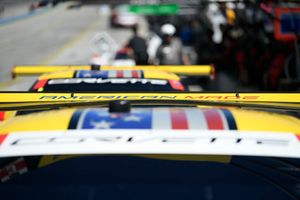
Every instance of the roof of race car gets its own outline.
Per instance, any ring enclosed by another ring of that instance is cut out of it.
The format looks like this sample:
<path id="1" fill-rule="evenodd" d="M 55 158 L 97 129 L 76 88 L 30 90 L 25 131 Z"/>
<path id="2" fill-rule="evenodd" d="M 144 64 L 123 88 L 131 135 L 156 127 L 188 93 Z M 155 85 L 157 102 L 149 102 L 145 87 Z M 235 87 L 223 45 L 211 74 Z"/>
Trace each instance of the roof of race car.
<path id="1" fill-rule="evenodd" d="M 5 133 L 15 131 L 48 130 L 86 129 L 156 129 L 203 130 L 237 130 L 260 131 L 275 131 L 300 133 L 300 120 L 295 117 L 281 114 L 270 113 L 262 111 L 256 111 L 235 109 L 217 108 L 205 108 L 195 107 L 191 108 L 185 107 L 163 107 L 151 108 L 147 107 L 139 108 L 132 108 L 131 112 L 110 113 L 107 108 L 70 109 L 47 111 L 18 116 L 9 120 L 3 122 L 0 126 L 0 133 Z"/>
<path id="2" fill-rule="evenodd" d="M 174 73 L 155 70 L 61 70 L 63 71 L 58 71 L 46 74 L 41 75 L 38 80 L 47 79 L 69 78 L 140 78 L 153 79 L 174 80 L 180 80 L 180 78 L 175 74 Z"/>
<path id="3" fill-rule="evenodd" d="M 0 124 L 0 157 L 27 155 L 50 155 L 73 154 L 174 154 L 225 155 L 248 155 L 294 157 L 300 157 L 299 145 L 300 141 L 300 120 L 295 117 L 279 114 L 269 113 L 262 111 L 255 111 L 235 109 L 219 108 L 161 107 L 153 108 L 137 107 L 128 112 L 110 112 L 105 108 L 68 109 L 47 111 L 18 116 L 7 120 Z"/>
<path id="4" fill-rule="evenodd" d="M 299 110 L 299 93 L 283 94 L 245 93 L 241 94 L 219 93 L 146 93 L 20 93 L 9 92 L 11 93 L 0 93 L 0 110 L 17 110 L 18 115 L 0 122 L 0 157 L 35 155 L 91 154 L 166 154 L 207 155 L 249 155 L 300 158 L 300 150 L 299 146 L 300 120 L 296 116 L 292 116 L 280 109 L 293 112 Z M 116 111 L 111 108 L 117 100 L 131 100 L 131 110 L 122 110 L 126 104 L 121 104 Z M 0 118 L 5 119 L 8 113 L 1 113 Z M 270 105 L 268 112 L 256 109 L 266 109 Z M 248 110 L 252 105 L 255 110 Z M 273 111 L 277 106 L 279 110 Z M 40 112 L 30 113 L 37 110 Z M 26 109 L 31 109 L 27 113 Z"/>

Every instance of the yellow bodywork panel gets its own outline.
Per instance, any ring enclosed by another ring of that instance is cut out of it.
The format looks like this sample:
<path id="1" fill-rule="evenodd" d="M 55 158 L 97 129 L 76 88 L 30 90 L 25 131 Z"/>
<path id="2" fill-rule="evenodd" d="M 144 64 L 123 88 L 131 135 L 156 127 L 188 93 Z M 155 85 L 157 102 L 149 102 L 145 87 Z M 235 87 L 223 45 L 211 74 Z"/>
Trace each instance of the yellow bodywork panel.
<path id="1" fill-rule="evenodd" d="M 157 79 L 174 80 L 180 80 L 179 76 L 173 73 L 156 70 L 143 70 L 144 76 L 144 78 L 151 79 Z M 39 80 L 47 79 L 51 79 L 68 78 L 73 78 L 74 74 L 76 70 L 65 70 L 63 71 L 58 71 L 41 75 L 39 78 Z M 117 70 L 119 69 L 114 69 Z M 105 69 L 104 71 L 106 71 Z"/>
<path id="2" fill-rule="evenodd" d="M 300 134 L 300 119 L 290 116 L 282 114 L 261 111 L 247 110 L 237 109 L 228 109 L 232 114 L 234 118 L 235 122 L 237 126 L 237 130 L 246 131 L 263 131 L 286 132 Z M 67 130 L 73 113 L 74 113 L 75 109 L 63 109 L 58 111 L 55 110 L 51 111 L 47 111 L 14 117 L 3 122 L 0 126 L 0 133 L 5 133 L 19 131 L 58 130 Z M 213 108 L 219 108 L 217 107 L 210 107 Z M 200 109 L 199 107 L 194 109 Z"/>
<path id="3" fill-rule="evenodd" d="M 176 66 L 172 65 L 171 66 L 167 65 L 153 66 L 155 65 L 147 65 L 143 66 L 101 66 L 101 70 L 156 70 L 170 72 L 183 75 L 196 76 L 213 76 L 214 74 L 214 69 L 213 65 L 188 65 L 184 66 L 180 65 Z M 90 70 L 92 66 L 68 66 L 64 65 L 66 66 L 15 66 L 12 71 L 12 73 L 13 77 L 25 75 L 25 76 L 34 75 L 39 75 L 52 72 L 66 70 Z"/>
<path id="4" fill-rule="evenodd" d="M 180 79 L 176 74 L 168 72 L 160 71 L 148 70 L 144 70 L 144 78 L 149 79 L 157 79 L 174 80 L 180 80 Z"/>
<path id="5" fill-rule="evenodd" d="M 0 127 L 0 132 L 3 133 L 10 132 L 25 131 L 54 130 L 67 130 L 69 123 L 69 122 L 74 111 L 74 109 L 63 109 L 65 110 L 55 111 L 47 111 L 36 113 L 35 113 L 28 115 L 17 116 L 13 118 L 7 120 L 2 123 Z"/>
<path id="6" fill-rule="evenodd" d="M 66 70 L 62 71 L 59 71 L 45 74 L 41 75 L 38 79 L 40 80 L 47 79 L 52 79 L 67 78 L 73 78 L 73 75 L 75 70 Z"/>
<path id="7" fill-rule="evenodd" d="M 233 115 L 235 119 L 238 130 L 247 131 L 264 131 L 285 132 L 300 133 L 300 120 L 294 117 L 286 115 L 268 112 L 258 111 L 245 110 L 235 109 L 230 109 L 230 110 Z"/>
<path id="8" fill-rule="evenodd" d="M 96 101 L 121 100 L 154 100 L 159 102 L 161 100 L 171 100 L 176 101 L 180 100 L 189 101 L 221 102 L 248 103 L 255 103 L 255 105 L 266 103 L 277 106 L 280 103 L 284 105 L 286 103 L 292 105 L 299 106 L 300 100 L 300 93 L 239 93 L 238 95 L 234 93 L 186 93 L 182 92 L 158 93 L 142 93 L 138 92 L 118 93 L 61 93 L 44 93 L 5 92 L 0 92 L 0 103 L 7 103 L 30 102 L 36 102 L 40 103 L 45 102 L 73 102 Z"/>

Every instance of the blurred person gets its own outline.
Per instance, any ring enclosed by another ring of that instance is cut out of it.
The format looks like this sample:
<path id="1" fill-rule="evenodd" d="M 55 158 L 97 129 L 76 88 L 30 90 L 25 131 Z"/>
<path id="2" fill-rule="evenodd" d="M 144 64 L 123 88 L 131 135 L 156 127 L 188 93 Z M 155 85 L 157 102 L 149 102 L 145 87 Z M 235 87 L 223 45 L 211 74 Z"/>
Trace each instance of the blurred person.
<path id="1" fill-rule="evenodd" d="M 156 55 L 156 64 L 165 65 L 179 65 L 183 64 L 186 65 L 190 64 L 189 59 L 187 55 L 183 53 L 183 47 L 181 42 L 178 38 L 174 37 L 175 31 L 176 33 L 176 28 L 171 24 L 165 24 L 161 27 L 162 39 L 162 43 L 158 49 Z"/>
<path id="2" fill-rule="evenodd" d="M 138 28 L 139 27 L 135 26 L 132 28 L 134 36 L 130 39 L 128 44 L 129 52 L 130 52 L 129 54 L 134 58 L 136 65 L 147 65 L 148 63 L 148 59 L 147 44 L 145 39 L 138 35 Z"/>
<path id="3" fill-rule="evenodd" d="M 212 26 L 213 34 L 212 39 L 214 43 L 218 44 L 222 43 L 223 39 L 223 33 L 221 27 L 222 25 L 226 25 L 226 19 L 216 3 L 212 3 L 210 4 L 209 4 L 206 15 L 210 22 Z"/>

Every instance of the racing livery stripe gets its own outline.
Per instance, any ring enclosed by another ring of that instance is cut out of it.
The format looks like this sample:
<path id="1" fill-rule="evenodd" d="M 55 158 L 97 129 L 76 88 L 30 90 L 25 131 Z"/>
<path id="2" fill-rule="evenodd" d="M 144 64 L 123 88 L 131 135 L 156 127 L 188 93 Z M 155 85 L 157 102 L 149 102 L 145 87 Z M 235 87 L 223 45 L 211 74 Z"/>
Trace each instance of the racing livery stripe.
<path id="1" fill-rule="evenodd" d="M 123 78 L 132 78 L 132 75 L 131 70 L 124 70 L 123 73 L 124 74 Z"/>
<path id="2" fill-rule="evenodd" d="M 145 78 L 144 73 L 144 71 L 143 70 L 139 70 L 140 76 L 140 78 Z"/>
<path id="3" fill-rule="evenodd" d="M 171 123 L 169 109 L 165 108 L 154 108 L 152 114 L 152 129 L 170 129 L 171 125 Z"/>
<path id="4" fill-rule="evenodd" d="M 222 121 L 224 131 L 225 130 L 229 130 L 229 125 L 228 125 L 226 117 L 220 109 L 217 109 L 218 112 L 220 116 Z"/>
<path id="5" fill-rule="evenodd" d="M 124 78 L 124 71 L 122 70 L 117 70 L 117 74 L 116 77 L 119 78 Z"/>
<path id="6" fill-rule="evenodd" d="M 213 109 L 211 110 L 204 111 L 204 113 L 207 123 L 208 129 L 213 130 L 223 130 L 224 128 L 222 119 L 220 113 L 216 110 Z"/>
<path id="7" fill-rule="evenodd" d="M 237 126 L 234 118 L 232 114 L 229 110 L 223 109 L 221 110 L 224 115 L 225 115 L 228 126 L 229 129 L 232 130 L 237 130 Z"/>
<path id="8" fill-rule="evenodd" d="M 205 117 L 202 111 L 200 111 L 197 109 L 192 109 L 194 110 L 190 110 L 186 112 L 185 112 L 187 117 L 189 128 L 190 129 L 200 129 L 205 130 L 207 129 L 207 125 Z"/>
<path id="9" fill-rule="evenodd" d="M 5 117 L 5 112 L 4 111 L 0 111 L 0 121 L 4 121 Z"/>
<path id="10" fill-rule="evenodd" d="M 183 110 L 175 109 L 177 110 L 170 110 L 171 119 L 172 129 L 188 129 L 188 123 L 187 119 L 186 114 Z"/>
<path id="11" fill-rule="evenodd" d="M 70 121 L 68 128 L 69 129 L 76 129 L 77 127 L 78 121 L 82 113 L 82 110 L 76 110 L 73 114 Z"/>
<path id="12" fill-rule="evenodd" d="M 37 81 L 33 88 L 35 90 L 40 89 L 38 88 L 43 88 L 47 82 L 48 80 L 49 79 L 45 79 Z"/>
<path id="13" fill-rule="evenodd" d="M 139 71 L 135 70 L 132 70 L 131 73 L 132 78 L 140 78 L 140 74 Z"/>
<path id="14" fill-rule="evenodd" d="M 116 70 L 111 70 L 109 71 L 108 72 L 108 78 L 116 78 Z"/>
<path id="15" fill-rule="evenodd" d="M 2 144 L 8 135 L 9 134 L 0 134 L 0 146 Z"/>
<path id="16" fill-rule="evenodd" d="M 108 78 L 108 71 L 101 71 L 102 75 L 102 78 Z"/>

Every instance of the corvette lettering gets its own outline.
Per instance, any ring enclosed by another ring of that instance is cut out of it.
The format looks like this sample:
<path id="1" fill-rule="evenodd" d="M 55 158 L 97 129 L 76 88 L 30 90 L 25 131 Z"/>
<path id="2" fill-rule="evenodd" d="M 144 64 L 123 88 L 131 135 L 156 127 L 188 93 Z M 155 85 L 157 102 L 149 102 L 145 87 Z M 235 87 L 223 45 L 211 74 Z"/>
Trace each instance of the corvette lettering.
<path id="1" fill-rule="evenodd" d="M 111 79 L 93 78 L 76 78 L 74 79 L 53 79 L 48 81 L 49 86 L 50 85 L 61 84 L 78 84 L 82 83 L 93 84 L 103 84 L 107 83 L 114 84 L 133 84 L 138 83 L 145 84 L 162 85 L 166 85 L 168 82 L 165 80 L 147 79 L 124 79 L 126 78 L 121 79 L 119 78 L 115 79 Z"/>
<path id="2" fill-rule="evenodd" d="M 120 135 L 116 136 L 97 136 L 61 137 L 57 136 L 51 137 L 32 137 L 22 138 L 16 139 L 9 144 L 13 146 L 36 145 L 43 145 L 80 144 L 93 142 L 106 143 L 138 143 L 136 144 L 145 143 L 150 143 L 155 142 L 167 144 L 183 144 L 199 142 L 203 145 L 203 142 L 207 144 L 219 144 L 217 143 L 226 144 L 233 144 L 240 145 L 243 143 L 262 146 L 266 145 L 269 146 L 285 146 L 289 145 L 289 141 L 284 139 L 270 139 L 247 137 L 242 138 L 216 137 L 213 136 L 209 137 L 165 137 L 161 136 L 149 137 L 127 136 Z"/>

